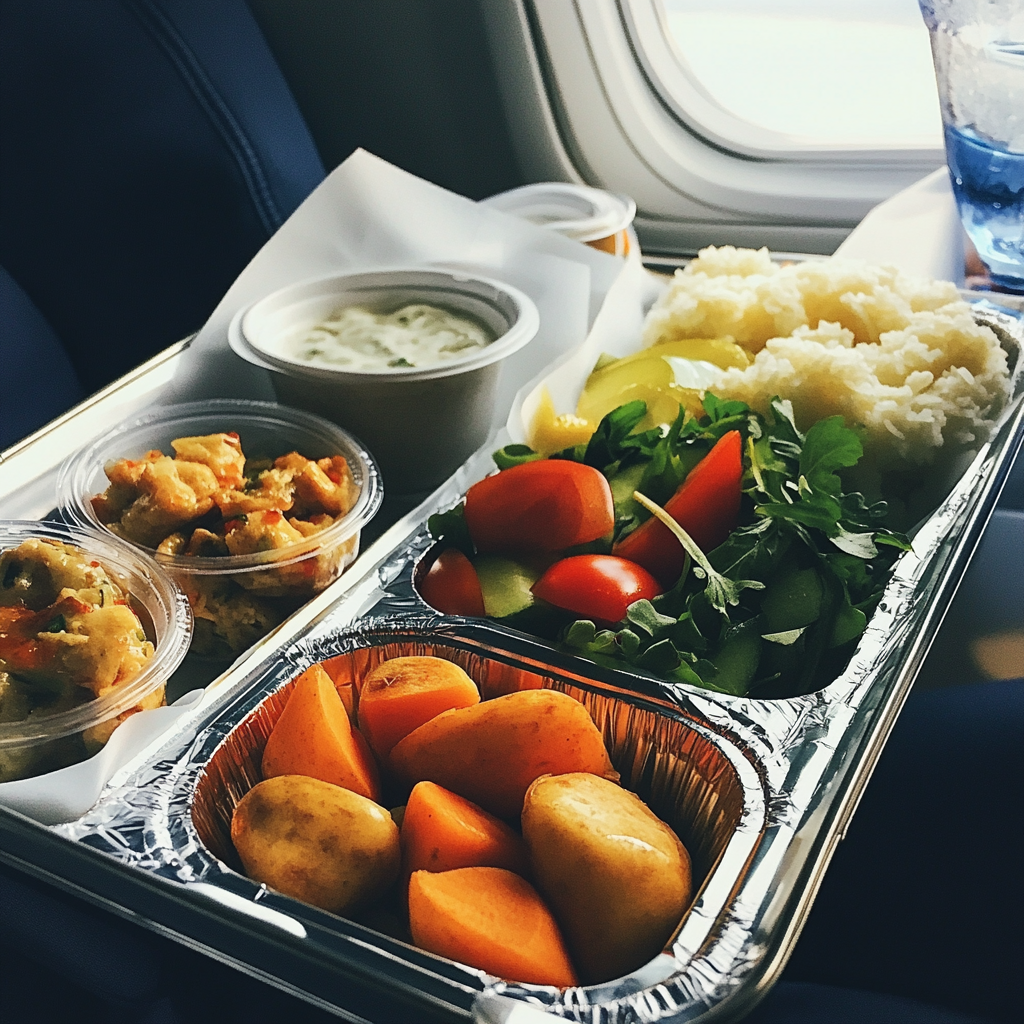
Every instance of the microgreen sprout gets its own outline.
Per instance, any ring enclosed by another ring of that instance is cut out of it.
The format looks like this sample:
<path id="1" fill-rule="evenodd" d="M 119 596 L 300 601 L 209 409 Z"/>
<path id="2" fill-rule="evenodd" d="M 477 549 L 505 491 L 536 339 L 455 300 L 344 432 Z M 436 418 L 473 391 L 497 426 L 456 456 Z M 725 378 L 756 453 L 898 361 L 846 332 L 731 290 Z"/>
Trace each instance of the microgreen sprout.
<path id="1" fill-rule="evenodd" d="M 633 498 L 667 527 L 680 543 L 695 564 L 691 567 L 698 578 L 707 578 L 706 595 L 709 603 L 720 612 L 727 615 L 727 605 L 739 605 L 740 593 L 745 589 L 761 590 L 766 588 L 762 582 L 754 580 L 732 581 L 715 570 L 701 549 L 678 523 L 665 510 L 638 491 L 634 491 Z"/>

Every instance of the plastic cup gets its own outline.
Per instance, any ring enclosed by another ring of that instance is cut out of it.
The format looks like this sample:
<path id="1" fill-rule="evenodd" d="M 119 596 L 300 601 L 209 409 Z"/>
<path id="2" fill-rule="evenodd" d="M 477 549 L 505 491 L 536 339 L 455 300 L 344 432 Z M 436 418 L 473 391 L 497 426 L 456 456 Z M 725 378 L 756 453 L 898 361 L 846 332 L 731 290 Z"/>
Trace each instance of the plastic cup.
<path id="1" fill-rule="evenodd" d="M 483 204 L 549 229 L 613 255 L 625 257 L 638 248 L 632 226 L 637 206 L 630 197 L 572 183 L 545 182 L 524 186 L 501 193 L 484 200 Z"/>
<path id="2" fill-rule="evenodd" d="M 186 655 L 192 632 L 192 617 L 184 595 L 165 571 L 146 556 L 108 534 L 91 528 L 43 522 L 0 521 L 0 551 L 18 547 L 25 540 L 38 537 L 75 545 L 101 564 L 125 592 L 156 650 L 139 674 L 104 695 L 58 713 L 47 714 L 36 712 L 23 721 L 0 722 L 0 783 L 31 777 L 74 764 L 91 756 L 103 745 L 120 720 L 145 706 L 162 705 L 164 685 Z"/>
<path id="3" fill-rule="evenodd" d="M 346 459 L 360 491 L 353 509 L 322 531 L 301 542 L 278 549 L 242 555 L 208 556 L 169 555 L 138 545 L 139 550 L 159 562 L 187 594 L 196 619 L 194 653 L 219 659 L 240 653 L 315 594 L 333 582 L 358 555 L 361 531 L 380 507 L 382 496 L 380 477 L 372 457 L 355 438 L 335 424 L 314 415 L 270 403 L 230 400 L 213 400 L 166 407 L 124 424 L 92 442 L 64 463 L 57 483 L 63 513 L 77 524 L 106 531 L 90 501 L 109 485 L 103 467 L 112 460 L 141 457 L 154 448 L 173 456 L 172 441 L 177 438 L 236 431 L 247 460 L 275 458 L 293 451 L 312 459 L 341 454 Z"/>
<path id="4" fill-rule="evenodd" d="M 539 329 L 539 314 L 531 299 L 515 288 L 486 278 L 435 269 L 399 269 L 339 275 L 290 285 L 238 312 L 229 326 L 229 343 L 238 356 L 269 371 L 276 394 L 283 402 L 322 415 L 355 432 L 365 440 L 379 462 L 390 494 L 408 495 L 432 489 L 450 476 L 489 437 L 501 362 L 530 341 Z M 290 352 L 290 344 L 336 310 L 357 305 L 378 313 L 390 313 L 409 303 L 427 303 L 483 323 L 495 340 L 458 360 L 430 366 L 376 370 L 348 370 L 306 363 Z"/>
<path id="5" fill-rule="evenodd" d="M 948 167 L 963 226 L 997 287 L 1024 293 L 1024 8 L 1018 0 L 919 0 L 930 37 L 943 120 Z"/>

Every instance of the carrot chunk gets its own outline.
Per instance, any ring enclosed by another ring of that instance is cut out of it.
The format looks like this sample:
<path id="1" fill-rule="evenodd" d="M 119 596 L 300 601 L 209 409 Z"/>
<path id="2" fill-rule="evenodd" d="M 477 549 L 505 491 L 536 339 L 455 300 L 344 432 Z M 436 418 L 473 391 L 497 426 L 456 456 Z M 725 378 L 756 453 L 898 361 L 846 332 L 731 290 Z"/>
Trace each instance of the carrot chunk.
<path id="1" fill-rule="evenodd" d="M 443 712 L 415 730 L 394 746 L 390 760 L 391 768 L 408 783 L 430 780 L 466 798 L 499 817 L 512 819 L 520 814 L 526 790 L 539 775 L 584 771 L 618 781 L 600 734 L 585 706 L 571 697 L 555 690 L 533 689 L 508 694 L 470 707 Z"/>
<path id="2" fill-rule="evenodd" d="M 527 874 L 527 858 L 524 840 L 503 821 L 489 814 L 477 805 L 432 782 L 422 781 L 413 788 L 405 809 L 400 835 L 403 857 L 403 870 L 405 877 L 418 870 L 441 872 L 466 867 L 480 866 L 501 867 L 521 875 Z"/>
<path id="3" fill-rule="evenodd" d="M 409 656 L 397 658 L 381 663 L 364 678 L 359 696 L 358 723 L 378 758 L 385 762 L 393 747 L 404 737 L 439 714 L 453 708 L 465 708 L 479 703 L 480 697 L 476 684 L 459 666 L 442 658 Z"/>
<path id="4" fill-rule="evenodd" d="M 381 797 L 377 767 L 363 736 L 353 729 L 341 698 L 323 667 L 318 664 L 310 667 L 296 679 L 287 703 L 267 742 L 262 761 L 264 779 L 286 775 L 303 775 L 334 784 L 375 801 Z"/>
<path id="5" fill-rule="evenodd" d="M 508 980 L 563 987 L 577 984 L 577 978 L 566 949 L 565 942 L 552 915 L 535 889 L 517 874 L 494 867 L 469 867 L 438 873 L 417 870 L 411 877 L 409 891 L 410 929 L 416 946 Z"/>
<path id="6" fill-rule="evenodd" d="M 358 696 L 354 682 L 345 671 L 350 662 L 349 656 L 344 655 L 326 660 L 320 663 L 332 681 L 352 722 L 357 722 Z"/>

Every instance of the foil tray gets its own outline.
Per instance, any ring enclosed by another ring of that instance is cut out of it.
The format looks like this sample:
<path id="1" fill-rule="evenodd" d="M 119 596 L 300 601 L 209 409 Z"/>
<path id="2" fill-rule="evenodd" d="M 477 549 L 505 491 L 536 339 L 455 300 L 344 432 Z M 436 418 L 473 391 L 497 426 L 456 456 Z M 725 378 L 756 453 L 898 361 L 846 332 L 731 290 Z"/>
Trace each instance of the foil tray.
<path id="1" fill-rule="evenodd" d="M 718 1021 L 741 1017 L 778 976 L 937 628 L 978 542 L 1024 435 L 1024 381 L 1020 323 L 992 312 L 1014 362 L 1013 399 L 992 439 L 980 450 L 942 506 L 914 533 L 913 551 L 903 556 L 843 675 L 815 694 L 779 700 L 734 697 L 600 667 L 497 624 L 440 615 L 422 601 L 415 588 L 416 565 L 433 542 L 423 526 L 429 513 L 451 506 L 489 467 L 476 458 L 387 536 L 395 546 L 354 579 L 335 603 L 312 605 L 281 647 L 244 660 L 216 700 L 123 774 L 87 816 L 49 833 L 117 867 L 117 905 L 230 962 L 352 1020 L 406 1019 L 373 1015 L 375 996 L 398 1000 L 416 1020 L 503 1020 L 537 1014 L 605 1024 L 640 1021 Z M 536 684 L 565 690 L 588 705 L 625 780 L 677 829 L 694 857 L 698 894 L 666 951 L 640 970 L 607 985 L 560 990 L 509 983 L 421 951 L 362 922 L 339 918 L 268 890 L 240 874 L 226 832 L 232 806 L 253 783 L 259 750 L 283 704 L 283 687 L 312 662 L 338 657 L 355 680 L 383 657 L 433 651 L 465 665 L 489 695 Z M 175 913 L 138 909 L 163 899 Z"/>

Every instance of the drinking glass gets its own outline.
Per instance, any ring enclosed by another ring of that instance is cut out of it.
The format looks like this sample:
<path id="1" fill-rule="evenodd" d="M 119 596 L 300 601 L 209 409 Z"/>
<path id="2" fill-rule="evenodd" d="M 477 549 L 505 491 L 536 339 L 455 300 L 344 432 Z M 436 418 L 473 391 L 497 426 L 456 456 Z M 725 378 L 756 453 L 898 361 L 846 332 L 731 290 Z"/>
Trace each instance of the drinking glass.
<path id="1" fill-rule="evenodd" d="M 945 143 L 951 180 L 963 225 L 997 287 L 1024 293 L 1024 2 L 1020 0 L 918 0 L 930 37 L 944 127 Z"/>

